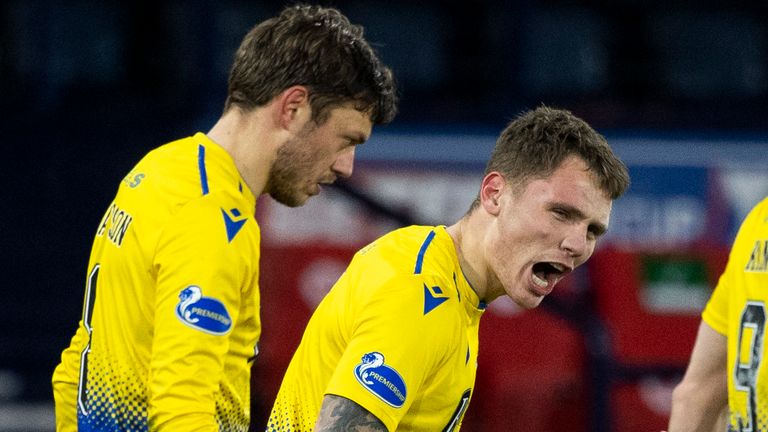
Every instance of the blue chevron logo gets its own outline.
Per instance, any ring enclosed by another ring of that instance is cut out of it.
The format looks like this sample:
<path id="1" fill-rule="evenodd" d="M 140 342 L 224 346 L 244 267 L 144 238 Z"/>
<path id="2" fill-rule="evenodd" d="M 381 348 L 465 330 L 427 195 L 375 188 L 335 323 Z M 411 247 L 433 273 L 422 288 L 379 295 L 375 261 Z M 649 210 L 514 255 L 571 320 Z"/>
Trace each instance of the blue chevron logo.
<path id="1" fill-rule="evenodd" d="M 224 220 L 227 233 L 228 242 L 231 242 L 241 229 L 247 220 L 247 217 L 239 220 L 235 220 L 223 209 L 221 209 Z M 240 212 L 235 208 L 231 209 L 232 214 L 236 217 L 240 217 Z"/>
<path id="2" fill-rule="evenodd" d="M 424 315 L 430 312 L 443 303 L 449 299 L 449 297 L 436 297 L 433 292 L 438 295 L 444 294 L 439 286 L 435 286 L 431 289 L 424 283 Z"/>

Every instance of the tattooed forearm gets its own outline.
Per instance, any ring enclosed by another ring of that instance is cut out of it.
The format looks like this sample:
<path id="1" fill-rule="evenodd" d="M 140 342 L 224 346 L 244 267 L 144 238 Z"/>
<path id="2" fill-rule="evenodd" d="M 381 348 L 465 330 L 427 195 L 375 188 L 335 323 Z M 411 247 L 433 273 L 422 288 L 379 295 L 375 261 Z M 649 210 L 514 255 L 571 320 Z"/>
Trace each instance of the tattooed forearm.
<path id="1" fill-rule="evenodd" d="M 326 395 L 323 400 L 319 417 L 315 429 L 316 432 L 336 432 L 340 431 L 347 432 L 387 432 L 387 429 L 380 420 L 364 408 L 352 401 L 343 397 L 331 395 Z"/>

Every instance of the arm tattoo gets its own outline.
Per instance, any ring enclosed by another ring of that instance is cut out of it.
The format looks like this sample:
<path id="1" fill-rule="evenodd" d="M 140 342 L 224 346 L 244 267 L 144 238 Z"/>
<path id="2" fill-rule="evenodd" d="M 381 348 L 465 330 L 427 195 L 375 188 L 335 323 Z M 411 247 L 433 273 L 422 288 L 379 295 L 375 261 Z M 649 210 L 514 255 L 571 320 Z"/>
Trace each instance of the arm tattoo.
<path id="1" fill-rule="evenodd" d="M 350 432 L 387 432 L 387 429 L 380 420 L 364 408 L 353 401 L 340 396 L 330 395 L 326 395 L 323 400 L 319 417 L 315 429 L 316 432 L 335 432 L 339 431 Z"/>

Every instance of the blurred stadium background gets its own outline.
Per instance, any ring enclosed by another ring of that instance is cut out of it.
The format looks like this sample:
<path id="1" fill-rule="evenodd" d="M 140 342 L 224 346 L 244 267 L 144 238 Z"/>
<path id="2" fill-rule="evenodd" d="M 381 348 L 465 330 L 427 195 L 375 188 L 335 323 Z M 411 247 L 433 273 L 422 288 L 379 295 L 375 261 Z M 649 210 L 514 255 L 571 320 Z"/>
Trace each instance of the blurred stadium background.
<path id="1" fill-rule="evenodd" d="M 493 303 L 481 327 L 480 371 L 464 431 L 652 431 L 665 427 L 672 388 L 685 368 L 702 308 L 723 267 L 736 226 L 747 210 L 768 192 L 768 7 L 762 2 L 694 1 L 469 1 L 342 0 L 322 3 L 337 6 L 362 25 L 400 81 L 401 113 L 392 125 L 376 129 L 370 142 L 361 148 L 355 176 L 300 209 L 288 210 L 262 198 L 257 210 L 264 236 L 262 288 L 264 335 L 253 378 L 254 430 L 260 430 L 280 378 L 314 305 L 337 277 L 354 251 L 384 231 L 409 223 L 453 223 L 471 203 L 496 135 L 513 115 L 543 103 L 572 110 L 606 135 L 630 167 L 634 185 L 615 205 L 610 234 L 591 261 L 537 310 L 524 312 L 501 299 Z M 5 155 L 1 241 L 4 266 L 0 342 L 0 431 L 53 431 L 50 375 L 80 316 L 85 270 L 92 234 L 120 179 L 146 150 L 211 126 L 221 111 L 230 59 L 241 37 L 254 23 L 279 11 L 282 2 L 189 0 L 156 2 L 7 0 L 0 3 L 0 124 Z"/>

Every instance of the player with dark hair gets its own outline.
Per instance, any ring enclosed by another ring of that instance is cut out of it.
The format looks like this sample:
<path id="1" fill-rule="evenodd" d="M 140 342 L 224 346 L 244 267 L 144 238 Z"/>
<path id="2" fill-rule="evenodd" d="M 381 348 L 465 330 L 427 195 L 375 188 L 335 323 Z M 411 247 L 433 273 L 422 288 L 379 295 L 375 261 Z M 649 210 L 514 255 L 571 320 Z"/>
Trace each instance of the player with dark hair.
<path id="1" fill-rule="evenodd" d="M 499 137 L 482 180 L 478 196 L 468 213 L 452 226 L 412 226 L 395 230 L 361 249 L 313 314 L 286 373 L 268 421 L 267 431 L 457 431 L 472 395 L 477 365 L 479 320 L 487 304 L 505 294 L 523 308 L 535 308 L 562 278 L 587 260 L 607 228 L 613 200 L 622 195 L 629 183 L 628 172 L 601 135 L 567 111 L 541 107 L 512 121 Z"/>
<path id="2" fill-rule="evenodd" d="M 353 25 L 336 9 L 298 4 L 255 26 L 245 37 L 235 56 L 224 113 L 208 133 L 198 133 L 152 150 L 126 175 L 97 229 L 89 261 L 82 321 L 53 376 L 57 431 L 129 431 L 248 431 L 250 411 L 250 372 L 261 330 L 258 291 L 260 231 L 254 216 L 257 197 L 265 193 L 287 206 L 299 206 L 326 184 L 352 174 L 355 146 L 367 140 L 374 124 L 388 123 L 396 113 L 395 88 L 390 70 L 382 64 L 364 38 L 361 26 Z"/>
<path id="3" fill-rule="evenodd" d="M 704 311 L 689 365 L 682 381 L 674 390 L 669 432 L 718 431 L 768 431 L 768 370 L 765 366 L 766 303 L 768 299 L 768 197 L 753 208 L 742 224 L 732 247 L 727 265 Z"/>

